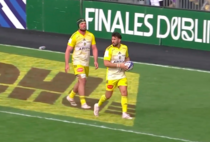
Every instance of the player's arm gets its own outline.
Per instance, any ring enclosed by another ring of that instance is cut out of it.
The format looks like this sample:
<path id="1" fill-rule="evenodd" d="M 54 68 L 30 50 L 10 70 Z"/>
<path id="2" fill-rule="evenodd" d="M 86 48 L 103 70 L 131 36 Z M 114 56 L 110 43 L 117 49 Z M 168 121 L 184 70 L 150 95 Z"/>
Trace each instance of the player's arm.
<path id="1" fill-rule="evenodd" d="M 111 61 L 112 54 L 110 49 L 109 51 L 109 48 L 105 50 L 104 57 L 104 65 L 107 67 L 112 68 L 116 68 L 117 66 L 117 64 L 109 62 Z"/>
<path id="2" fill-rule="evenodd" d="M 130 61 L 130 59 L 131 58 L 127 57 L 125 58 L 125 62 Z"/>
<path id="3" fill-rule="evenodd" d="M 125 62 L 130 61 L 129 52 L 128 54 L 128 50 L 127 48 L 125 58 Z"/>
<path id="4" fill-rule="evenodd" d="M 65 54 L 65 62 L 67 66 L 69 63 L 70 53 L 73 49 L 74 48 L 68 45 L 67 46 Z"/>
<path id="5" fill-rule="evenodd" d="M 98 67 L 98 50 L 96 44 L 95 38 L 93 34 L 92 37 L 92 41 L 91 46 L 92 44 L 91 48 L 92 46 L 92 50 L 94 58 L 94 63 L 96 70 Z"/>
<path id="6" fill-rule="evenodd" d="M 98 62 L 98 50 L 96 44 L 92 45 L 92 51 L 94 58 L 94 62 Z"/>
<path id="7" fill-rule="evenodd" d="M 104 64 L 106 67 L 113 68 L 123 68 L 126 66 L 122 63 L 112 63 L 111 60 L 112 55 L 111 51 L 108 50 L 110 49 L 106 49 L 104 56 Z"/>
<path id="8" fill-rule="evenodd" d="M 128 69 L 127 65 L 126 67 L 124 63 L 112 63 L 108 60 L 104 60 L 104 64 L 106 67 L 113 68 L 120 68 L 126 70 Z"/>
<path id="9" fill-rule="evenodd" d="M 67 72 L 69 69 L 69 64 L 68 66 L 69 63 L 70 53 L 73 49 L 76 43 L 75 39 L 73 37 L 69 39 L 66 50 L 65 55 L 65 71 Z"/>
<path id="10" fill-rule="evenodd" d="M 106 67 L 113 68 L 117 68 L 119 65 L 120 64 L 112 63 L 108 60 L 104 60 L 104 64 Z"/>

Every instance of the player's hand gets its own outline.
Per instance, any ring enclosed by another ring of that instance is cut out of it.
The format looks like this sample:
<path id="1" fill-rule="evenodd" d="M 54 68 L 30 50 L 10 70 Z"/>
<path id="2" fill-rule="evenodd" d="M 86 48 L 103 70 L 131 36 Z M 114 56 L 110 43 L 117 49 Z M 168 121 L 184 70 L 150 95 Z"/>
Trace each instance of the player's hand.
<path id="1" fill-rule="evenodd" d="M 69 69 L 69 65 L 67 63 L 65 66 L 65 72 L 68 73 Z"/>
<path id="2" fill-rule="evenodd" d="M 94 62 L 95 68 L 96 69 L 98 69 L 98 62 Z"/>
<path id="3" fill-rule="evenodd" d="M 124 71 L 128 70 L 128 66 L 127 66 L 123 63 L 121 63 L 120 66 L 120 68 L 124 70 Z"/>

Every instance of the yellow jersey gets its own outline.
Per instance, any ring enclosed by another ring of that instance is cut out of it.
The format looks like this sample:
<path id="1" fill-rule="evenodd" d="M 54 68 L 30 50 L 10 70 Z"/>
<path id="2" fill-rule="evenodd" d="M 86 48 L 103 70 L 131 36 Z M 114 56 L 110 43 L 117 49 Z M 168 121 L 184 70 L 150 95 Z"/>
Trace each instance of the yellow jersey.
<path id="1" fill-rule="evenodd" d="M 125 58 L 129 57 L 128 48 L 126 45 L 122 44 L 121 44 L 119 48 L 117 47 L 112 46 L 114 45 L 110 45 L 110 46 L 106 48 L 104 56 L 104 60 L 107 60 L 113 63 L 121 63 L 125 61 Z M 109 80 L 114 80 L 121 79 L 126 77 L 125 75 L 125 71 L 120 68 L 116 68 L 118 67 L 114 68 L 107 68 L 106 79 Z"/>
<path id="2" fill-rule="evenodd" d="M 90 50 L 91 46 L 96 44 L 95 38 L 93 34 L 91 32 L 87 31 L 86 31 L 85 35 L 83 35 L 78 31 L 76 31 L 70 38 L 68 42 L 68 45 L 74 48 L 72 56 L 72 61 L 73 65 L 76 65 L 89 66 L 90 52 Z"/>

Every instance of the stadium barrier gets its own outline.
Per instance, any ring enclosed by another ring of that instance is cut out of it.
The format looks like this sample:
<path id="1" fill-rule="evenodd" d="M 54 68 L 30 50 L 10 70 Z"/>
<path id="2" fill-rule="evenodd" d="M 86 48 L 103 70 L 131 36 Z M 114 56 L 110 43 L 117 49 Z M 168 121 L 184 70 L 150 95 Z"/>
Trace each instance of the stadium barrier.
<path id="1" fill-rule="evenodd" d="M 176 9 L 156 7 L 141 5 L 132 5 L 116 3 L 103 2 L 97 1 L 70 0 L 27 0 L 26 11 L 27 16 L 26 21 L 26 28 L 22 29 L 36 30 L 45 32 L 49 32 L 67 34 L 71 34 L 78 28 L 76 22 L 79 17 L 84 17 L 87 21 L 87 29 L 94 33 L 97 38 L 110 39 L 111 32 L 118 31 L 122 34 L 124 41 L 128 41 L 140 43 L 178 47 L 206 50 L 210 50 L 210 22 L 209 18 L 210 14 L 207 12 Z M 13 8 L 1 4 L 4 11 Z M 15 15 L 12 19 L 16 18 L 19 19 L 21 18 Z M 25 1 L 23 0 L 15 0 L 18 1 Z M 21 28 L 17 26 L 16 28 Z"/>
<path id="2" fill-rule="evenodd" d="M 96 1 L 113 2 L 118 3 L 133 4 L 144 5 L 157 6 L 166 7 L 182 9 L 198 10 L 202 10 L 209 11 L 209 2 L 210 0 L 160 0 L 162 1 L 156 0 L 88 0 L 91 1 Z M 159 5 L 158 3 L 159 1 Z"/>
<path id="3" fill-rule="evenodd" d="M 203 12 L 185 10 L 164 8 L 143 6 L 139 5 L 129 5 L 103 2 L 89 1 L 83 1 L 83 15 L 87 21 L 87 25 L 88 29 L 94 33 L 96 37 L 109 39 L 112 31 L 118 31 L 123 34 L 123 40 L 142 43 L 161 45 L 189 48 L 198 49 L 209 50 L 210 36 L 210 20 L 208 20 L 210 15 L 209 13 Z"/>

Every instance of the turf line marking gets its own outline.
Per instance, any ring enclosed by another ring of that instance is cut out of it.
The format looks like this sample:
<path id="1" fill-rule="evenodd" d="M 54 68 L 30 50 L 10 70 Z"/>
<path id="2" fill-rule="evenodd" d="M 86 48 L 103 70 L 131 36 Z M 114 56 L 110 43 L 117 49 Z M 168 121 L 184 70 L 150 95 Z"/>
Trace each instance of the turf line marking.
<path id="1" fill-rule="evenodd" d="M 140 64 L 144 65 L 155 66 L 167 68 L 177 69 L 181 70 L 185 70 L 199 72 L 206 73 L 210 73 L 210 71 L 204 70 L 195 69 L 189 68 L 178 67 L 166 65 L 156 64 L 141 62 L 133 62 L 136 64 Z M 43 52 L 50 52 L 54 53 L 65 54 L 64 52 L 61 52 L 49 50 L 41 50 L 37 48 L 36 50 L 36 48 L 32 48 L 20 46 L 13 45 L 1 44 L 0 45 L 11 47 L 20 48 L 25 49 L 38 51 Z M 99 59 L 103 59 L 103 57 L 98 57 Z M 94 57 L 92 56 L 91 56 L 92 58 Z"/>
<path id="2" fill-rule="evenodd" d="M 160 138 L 173 140 L 185 142 L 196 142 L 198 141 L 193 141 L 179 138 L 175 138 L 166 136 L 158 135 L 147 133 L 137 131 L 122 129 L 114 128 L 101 125 L 97 125 L 85 123 L 78 122 L 65 120 L 53 118 L 37 116 L 36 115 L 32 115 L 21 113 L 12 112 L 8 111 L 0 111 L 0 113 L 3 113 L 8 114 L 21 116 L 33 118 L 37 118 L 42 119 L 54 121 L 66 123 L 73 124 L 86 126 L 99 128 L 103 129 L 107 129 L 115 131 L 119 131 L 123 132 L 136 134 L 139 135 L 144 135 L 154 137 Z"/>
<path id="3" fill-rule="evenodd" d="M 38 89 L 40 90 L 52 93 L 60 94 L 63 92 L 50 91 L 51 90 L 42 89 Z M 32 87 L 28 87 L 16 85 L 16 87 L 26 89 L 35 89 Z M 0 85 L 11 87 L 14 87 L 14 84 L 10 84 L 0 83 Z"/>

